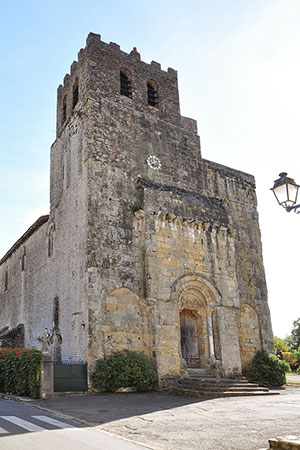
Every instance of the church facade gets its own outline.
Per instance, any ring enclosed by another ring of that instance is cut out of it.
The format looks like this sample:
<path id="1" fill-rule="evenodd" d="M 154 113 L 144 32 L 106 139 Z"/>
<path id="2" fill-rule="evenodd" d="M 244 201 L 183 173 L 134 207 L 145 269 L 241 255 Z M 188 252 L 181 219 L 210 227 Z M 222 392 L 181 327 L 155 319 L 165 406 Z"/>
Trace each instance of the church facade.
<path id="1" fill-rule="evenodd" d="M 197 367 L 221 376 L 238 375 L 259 349 L 273 351 L 273 340 L 265 278 L 253 176 L 215 163 L 202 158 L 196 121 L 180 116 L 177 73 L 173 68 L 163 72 L 158 62 L 144 63 L 136 49 L 127 54 L 115 43 L 105 44 L 97 34 L 90 33 L 85 48 L 81 50 L 57 92 L 57 137 L 51 149 L 50 214 L 38 219 L 0 261 L 0 346 L 40 347 L 41 336 L 47 327 L 51 336 L 50 351 L 56 361 L 87 362 L 91 370 L 97 359 L 123 348 L 145 352 L 154 360 L 160 379 L 185 372 L 186 367 Z"/>

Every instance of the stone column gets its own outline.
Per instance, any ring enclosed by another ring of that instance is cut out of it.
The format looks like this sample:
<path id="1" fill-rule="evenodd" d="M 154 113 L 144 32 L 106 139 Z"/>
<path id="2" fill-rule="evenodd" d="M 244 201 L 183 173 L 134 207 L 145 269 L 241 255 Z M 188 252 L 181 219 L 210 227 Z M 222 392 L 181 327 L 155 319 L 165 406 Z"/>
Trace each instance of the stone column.
<path id="1" fill-rule="evenodd" d="M 210 356 L 211 358 L 215 358 L 214 345 L 214 339 L 213 332 L 212 319 L 211 315 L 208 315 L 207 318 L 207 327 L 209 346 Z"/>
<path id="2" fill-rule="evenodd" d="M 41 398 L 45 398 L 50 397 L 53 395 L 54 391 L 54 372 L 53 361 L 49 355 L 43 355 L 42 366 L 41 376 L 40 381 L 40 394 Z"/>

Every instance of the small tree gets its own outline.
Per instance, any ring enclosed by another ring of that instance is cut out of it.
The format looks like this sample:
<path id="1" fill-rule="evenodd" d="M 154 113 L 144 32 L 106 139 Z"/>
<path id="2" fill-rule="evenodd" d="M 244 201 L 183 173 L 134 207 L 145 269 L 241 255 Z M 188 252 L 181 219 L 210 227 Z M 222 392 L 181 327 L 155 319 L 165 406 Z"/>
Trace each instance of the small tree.
<path id="1" fill-rule="evenodd" d="M 290 350 L 297 350 L 300 345 L 300 318 L 296 319 L 298 320 L 293 321 L 293 327 L 291 333 L 291 334 L 288 339 L 289 343 Z"/>

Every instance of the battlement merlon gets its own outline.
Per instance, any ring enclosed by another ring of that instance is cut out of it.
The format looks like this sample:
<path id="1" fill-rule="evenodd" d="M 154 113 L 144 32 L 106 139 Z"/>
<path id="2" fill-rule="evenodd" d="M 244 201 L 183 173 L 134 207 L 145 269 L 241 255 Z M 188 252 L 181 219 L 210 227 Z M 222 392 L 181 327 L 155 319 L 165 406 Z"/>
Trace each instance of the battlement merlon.
<path id="1" fill-rule="evenodd" d="M 166 72 L 161 69 L 161 64 L 155 61 L 152 61 L 148 64 L 142 61 L 140 55 L 135 46 L 129 54 L 121 50 L 119 45 L 115 43 L 111 42 L 108 44 L 102 41 L 101 40 L 101 35 L 90 32 L 86 40 L 86 49 L 90 46 L 95 46 L 100 48 L 103 46 L 108 46 L 113 49 L 121 53 L 127 57 L 129 56 L 138 60 L 143 64 L 147 66 L 151 66 L 156 69 L 162 72 L 167 73 L 175 80 L 177 80 L 177 71 L 174 69 L 169 67 Z"/>
<path id="2" fill-rule="evenodd" d="M 135 47 L 130 53 L 122 51 L 119 45 L 111 42 L 108 44 L 102 41 L 100 35 L 90 32 L 86 41 L 86 47 L 78 52 L 78 61 L 74 61 L 70 68 L 70 73 L 64 77 L 63 84 L 58 87 L 57 96 L 57 137 L 61 133 L 73 112 L 74 108 L 81 108 L 89 97 L 97 101 L 102 97 L 141 112 L 149 113 L 178 126 L 184 126 L 181 122 L 177 75 L 177 71 L 171 68 L 166 71 L 161 69 L 161 65 L 157 62 L 153 61 L 149 64 L 142 61 L 140 55 Z M 131 92 L 129 96 L 122 95 L 120 91 L 120 73 L 124 69 L 129 76 Z M 149 104 L 149 97 L 148 86 L 150 82 L 156 91 L 157 104 L 153 105 Z M 78 86 L 77 94 L 79 99 L 74 103 L 75 85 Z"/>

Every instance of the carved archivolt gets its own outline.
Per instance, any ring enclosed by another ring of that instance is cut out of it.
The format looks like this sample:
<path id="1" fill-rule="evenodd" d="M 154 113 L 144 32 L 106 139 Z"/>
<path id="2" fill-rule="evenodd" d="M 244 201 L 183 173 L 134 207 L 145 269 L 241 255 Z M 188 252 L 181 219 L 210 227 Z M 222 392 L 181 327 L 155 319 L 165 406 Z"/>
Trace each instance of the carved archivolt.
<path id="1" fill-rule="evenodd" d="M 180 304 L 180 309 L 197 309 L 205 307 L 209 307 L 213 308 L 218 305 L 221 301 L 221 296 L 218 290 L 214 287 L 212 283 L 202 276 L 197 274 L 191 274 L 183 277 L 175 282 L 171 289 L 172 293 L 170 298 L 174 300 L 179 300 Z"/>
<path id="2" fill-rule="evenodd" d="M 193 289 L 188 289 L 183 291 L 179 300 L 180 303 L 179 306 L 180 311 L 184 310 L 182 309 L 187 309 L 192 310 L 196 312 L 201 308 L 203 308 L 206 304 L 205 298 L 201 292 L 201 291 Z"/>

